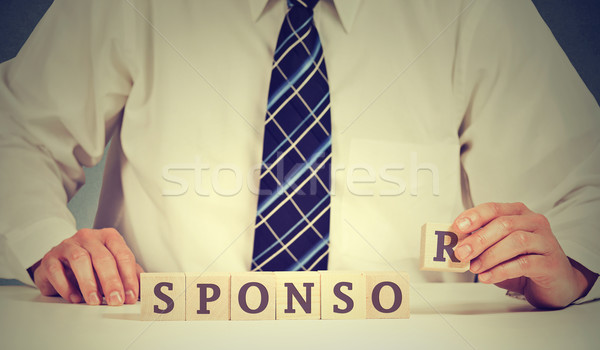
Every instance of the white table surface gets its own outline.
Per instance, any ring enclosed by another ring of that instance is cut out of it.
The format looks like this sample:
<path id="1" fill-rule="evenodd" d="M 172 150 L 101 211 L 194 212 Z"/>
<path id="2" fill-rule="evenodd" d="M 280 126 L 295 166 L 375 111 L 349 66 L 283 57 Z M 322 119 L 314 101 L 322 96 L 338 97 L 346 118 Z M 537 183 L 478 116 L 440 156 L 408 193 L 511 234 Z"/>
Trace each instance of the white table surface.
<path id="1" fill-rule="evenodd" d="M 410 289 L 411 319 L 386 320 L 306 321 L 175 321 L 150 322 L 139 320 L 140 304 L 119 307 L 78 305 L 68 304 L 58 298 L 42 297 L 36 289 L 23 286 L 0 286 L 0 348 L 5 349 L 151 349 L 155 348 L 258 349 L 384 349 L 388 348 L 487 349 L 533 348 L 538 349 L 578 349 L 587 348 L 600 349 L 600 301 L 593 302 L 557 311 L 537 311 L 524 301 L 506 297 L 501 289 L 489 285 L 465 283 L 447 284 L 416 284 Z"/>

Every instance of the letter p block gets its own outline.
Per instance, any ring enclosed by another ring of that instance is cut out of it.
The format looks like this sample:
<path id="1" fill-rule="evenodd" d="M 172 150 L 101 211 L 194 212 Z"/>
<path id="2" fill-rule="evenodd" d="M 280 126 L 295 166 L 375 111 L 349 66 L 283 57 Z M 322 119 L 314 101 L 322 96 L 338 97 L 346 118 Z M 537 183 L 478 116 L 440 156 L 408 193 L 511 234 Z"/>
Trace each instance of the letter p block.
<path id="1" fill-rule="evenodd" d="M 186 273 L 186 320 L 230 320 L 230 279 L 231 277 L 229 273 Z"/>

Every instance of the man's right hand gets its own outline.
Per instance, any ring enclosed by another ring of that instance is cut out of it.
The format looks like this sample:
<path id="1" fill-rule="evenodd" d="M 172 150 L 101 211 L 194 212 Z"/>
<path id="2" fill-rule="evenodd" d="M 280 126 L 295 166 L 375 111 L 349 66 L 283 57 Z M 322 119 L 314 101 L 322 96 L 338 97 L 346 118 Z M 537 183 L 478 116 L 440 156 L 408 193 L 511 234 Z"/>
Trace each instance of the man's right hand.
<path id="1" fill-rule="evenodd" d="M 32 267 L 34 282 L 44 296 L 57 295 L 75 304 L 84 301 L 90 305 L 99 305 L 102 301 L 102 296 L 106 297 L 107 305 L 135 304 L 139 295 L 139 278 L 142 268 L 137 264 L 134 256 L 122 237 L 115 229 L 108 228 L 99 230 L 89 229 L 81 229 L 74 235 L 53 248 L 37 263 Z"/>

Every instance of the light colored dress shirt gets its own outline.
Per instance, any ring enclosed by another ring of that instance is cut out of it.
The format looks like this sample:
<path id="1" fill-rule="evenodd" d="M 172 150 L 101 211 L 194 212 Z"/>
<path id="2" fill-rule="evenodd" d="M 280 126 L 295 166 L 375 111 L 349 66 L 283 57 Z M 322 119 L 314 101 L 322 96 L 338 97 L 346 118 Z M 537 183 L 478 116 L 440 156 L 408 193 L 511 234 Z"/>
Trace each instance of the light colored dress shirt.
<path id="1" fill-rule="evenodd" d="M 29 280 L 25 270 L 55 245 L 75 233 L 75 222 L 65 203 L 85 181 L 82 166 L 91 167 L 101 160 L 106 142 L 112 137 L 95 227 L 115 227 L 125 238 L 140 263 L 148 271 L 242 271 L 250 268 L 267 96 L 273 53 L 286 8 L 285 1 L 55 1 L 16 58 L 0 65 L 0 220 L 1 276 Z M 566 254 L 597 273 L 600 269 L 599 110 L 598 106 L 530 1 L 372 1 L 321 1 L 315 8 L 315 20 L 324 50 L 331 93 L 333 172 L 329 269 L 353 270 L 396 270 L 409 272 L 411 281 L 471 281 L 474 275 L 419 271 L 420 226 L 427 222 L 450 222 L 465 208 L 488 201 L 507 202 L 522 201 L 533 210 L 546 215 Z M 590 295 L 600 295 L 597 285 Z"/>

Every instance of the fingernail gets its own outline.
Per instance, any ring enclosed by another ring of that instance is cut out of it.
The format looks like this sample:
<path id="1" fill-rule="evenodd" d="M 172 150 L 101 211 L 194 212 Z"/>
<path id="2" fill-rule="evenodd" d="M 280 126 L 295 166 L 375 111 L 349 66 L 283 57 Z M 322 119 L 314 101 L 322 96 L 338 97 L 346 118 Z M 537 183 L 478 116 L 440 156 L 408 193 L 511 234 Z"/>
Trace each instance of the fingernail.
<path id="1" fill-rule="evenodd" d="M 471 220 L 468 218 L 463 218 L 459 220 L 457 224 L 458 228 L 462 231 L 464 231 L 468 230 L 471 224 Z"/>
<path id="2" fill-rule="evenodd" d="M 458 259 L 462 261 L 466 259 L 472 251 L 472 247 L 471 249 L 470 245 L 464 245 L 462 246 L 461 246 L 455 250 L 455 255 Z"/>
<path id="3" fill-rule="evenodd" d="M 478 272 L 481 267 L 482 264 L 480 260 L 476 260 L 471 262 L 471 271 L 475 273 Z"/>
<path id="4" fill-rule="evenodd" d="M 96 292 L 92 292 L 89 296 L 89 303 L 92 305 L 99 305 L 101 302 L 99 298 L 97 293 Z"/>
<path id="5" fill-rule="evenodd" d="M 127 292 L 126 290 L 126 298 L 128 303 L 135 303 L 137 300 L 136 296 L 135 298 L 135 294 L 132 290 L 128 290 Z"/>
<path id="6" fill-rule="evenodd" d="M 80 296 L 77 294 L 71 294 L 69 298 L 71 303 L 76 304 L 80 303 L 82 301 Z"/>
<path id="7" fill-rule="evenodd" d="M 491 273 L 487 272 L 486 273 L 480 274 L 478 276 L 479 281 L 484 282 L 485 282 L 489 281 L 491 277 Z"/>
<path id="8" fill-rule="evenodd" d="M 122 305 L 123 304 L 123 300 L 119 292 L 115 291 L 114 291 L 110 294 L 108 304 L 112 306 Z"/>

